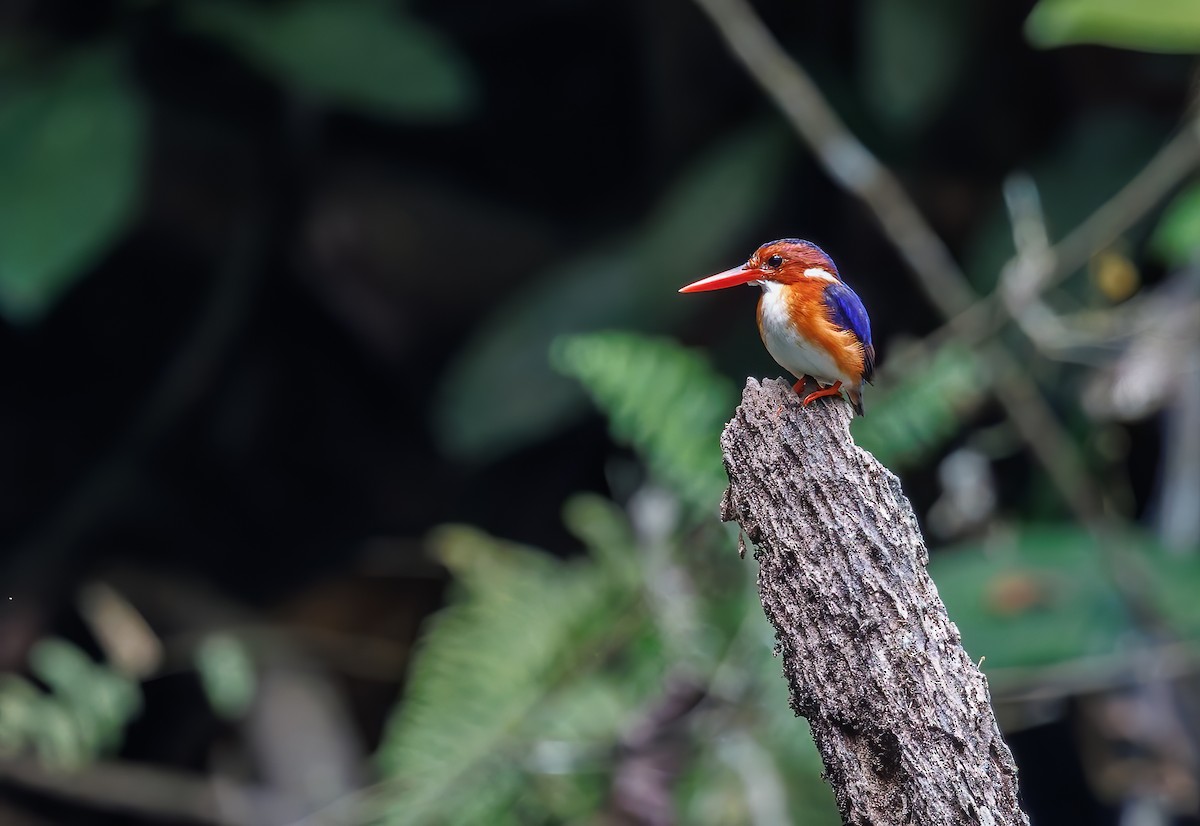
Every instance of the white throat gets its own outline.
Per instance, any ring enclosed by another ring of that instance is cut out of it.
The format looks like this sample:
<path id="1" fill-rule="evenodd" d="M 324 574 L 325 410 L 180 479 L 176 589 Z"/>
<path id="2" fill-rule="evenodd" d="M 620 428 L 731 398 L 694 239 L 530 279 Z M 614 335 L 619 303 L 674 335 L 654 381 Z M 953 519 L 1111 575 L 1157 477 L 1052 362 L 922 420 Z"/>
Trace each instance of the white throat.
<path id="1" fill-rule="evenodd" d="M 756 282 L 763 290 L 761 319 L 761 333 L 766 348 L 776 362 L 798 378 L 805 375 L 812 376 L 827 385 L 839 380 L 847 384 L 854 384 L 850 377 L 842 374 L 832 357 L 822 348 L 805 338 L 793 324 L 784 290 L 784 285 L 778 282 L 761 280 Z M 824 269 L 819 271 L 832 279 Z"/>

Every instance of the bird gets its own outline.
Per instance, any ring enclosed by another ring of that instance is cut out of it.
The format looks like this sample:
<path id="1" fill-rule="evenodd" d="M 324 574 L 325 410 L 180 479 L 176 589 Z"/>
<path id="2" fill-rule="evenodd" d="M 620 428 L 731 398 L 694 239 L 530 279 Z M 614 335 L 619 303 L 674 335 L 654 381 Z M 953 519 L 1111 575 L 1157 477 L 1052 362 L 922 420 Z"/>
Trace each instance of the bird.
<path id="1" fill-rule="evenodd" d="M 679 293 L 703 292 L 745 284 L 762 288 L 757 310 L 757 324 L 765 347 L 776 362 L 798 379 L 792 387 L 800 395 L 809 376 L 819 388 L 802 398 L 805 407 L 818 398 L 840 395 L 843 388 L 855 413 L 865 415 L 862 400 L 862 384 L 873 379 L 876 357 L 868 314 L 859 296 L 845 283 L 831 257 L 811 241 L 789 237 L 761 245 L 744 264 L 688 284 Z"/>

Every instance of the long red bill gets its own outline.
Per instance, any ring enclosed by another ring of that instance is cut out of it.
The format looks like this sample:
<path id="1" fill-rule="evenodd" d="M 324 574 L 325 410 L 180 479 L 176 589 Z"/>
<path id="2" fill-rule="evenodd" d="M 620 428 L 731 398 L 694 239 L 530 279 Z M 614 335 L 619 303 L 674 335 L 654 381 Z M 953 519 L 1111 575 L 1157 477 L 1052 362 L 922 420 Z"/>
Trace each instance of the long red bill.
<path id="1" fill-rule="evenodd" d="M 689 293 L 716 290 L 748 283 L 760 277 L 761 273 L 759 269 L 742 265 L 702 279 L 680 288 L 679 293 Z"/>

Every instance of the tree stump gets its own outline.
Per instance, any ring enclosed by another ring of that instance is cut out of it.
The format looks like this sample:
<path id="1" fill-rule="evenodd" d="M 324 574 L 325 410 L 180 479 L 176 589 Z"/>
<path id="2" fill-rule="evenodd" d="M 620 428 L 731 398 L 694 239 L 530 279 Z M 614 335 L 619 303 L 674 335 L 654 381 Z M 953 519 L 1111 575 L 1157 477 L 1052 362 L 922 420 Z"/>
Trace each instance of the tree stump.
<path id="1" fill-rule="evenodd" d="M 727 425 L 720 441 L 730 484 L 722 504 L 722 520 L 737 521 L 757 547 L 760 595 L 766 616 L 773 624 L 794 711 L 808 719 L 845 824 L 890 824 L 1029 824 L 1019 805 L 1015 763 L 994 719 L 986 678 L 968 656 L 927 571 L 928 552 L 913 511 L 896 477 L 853 442 L 849 433 L 850 405 L 836 398 L 818 400 L 806 409 L 785 381 L 749 379 L 734 419 Z"/>

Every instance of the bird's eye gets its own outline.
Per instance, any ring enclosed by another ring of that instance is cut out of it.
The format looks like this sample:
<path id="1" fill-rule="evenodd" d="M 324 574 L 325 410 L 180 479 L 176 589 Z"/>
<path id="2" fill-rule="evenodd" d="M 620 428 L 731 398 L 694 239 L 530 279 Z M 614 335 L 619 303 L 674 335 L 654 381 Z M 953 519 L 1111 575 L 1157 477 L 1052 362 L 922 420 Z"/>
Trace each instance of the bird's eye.
<path id="1" fill-rule="evenodd" d="M 776 254 L 767 259 L 766 264 L 769 268 L 777 268 L 781 266 L 783 262 L 783 259 L 780 255 Z"/>

